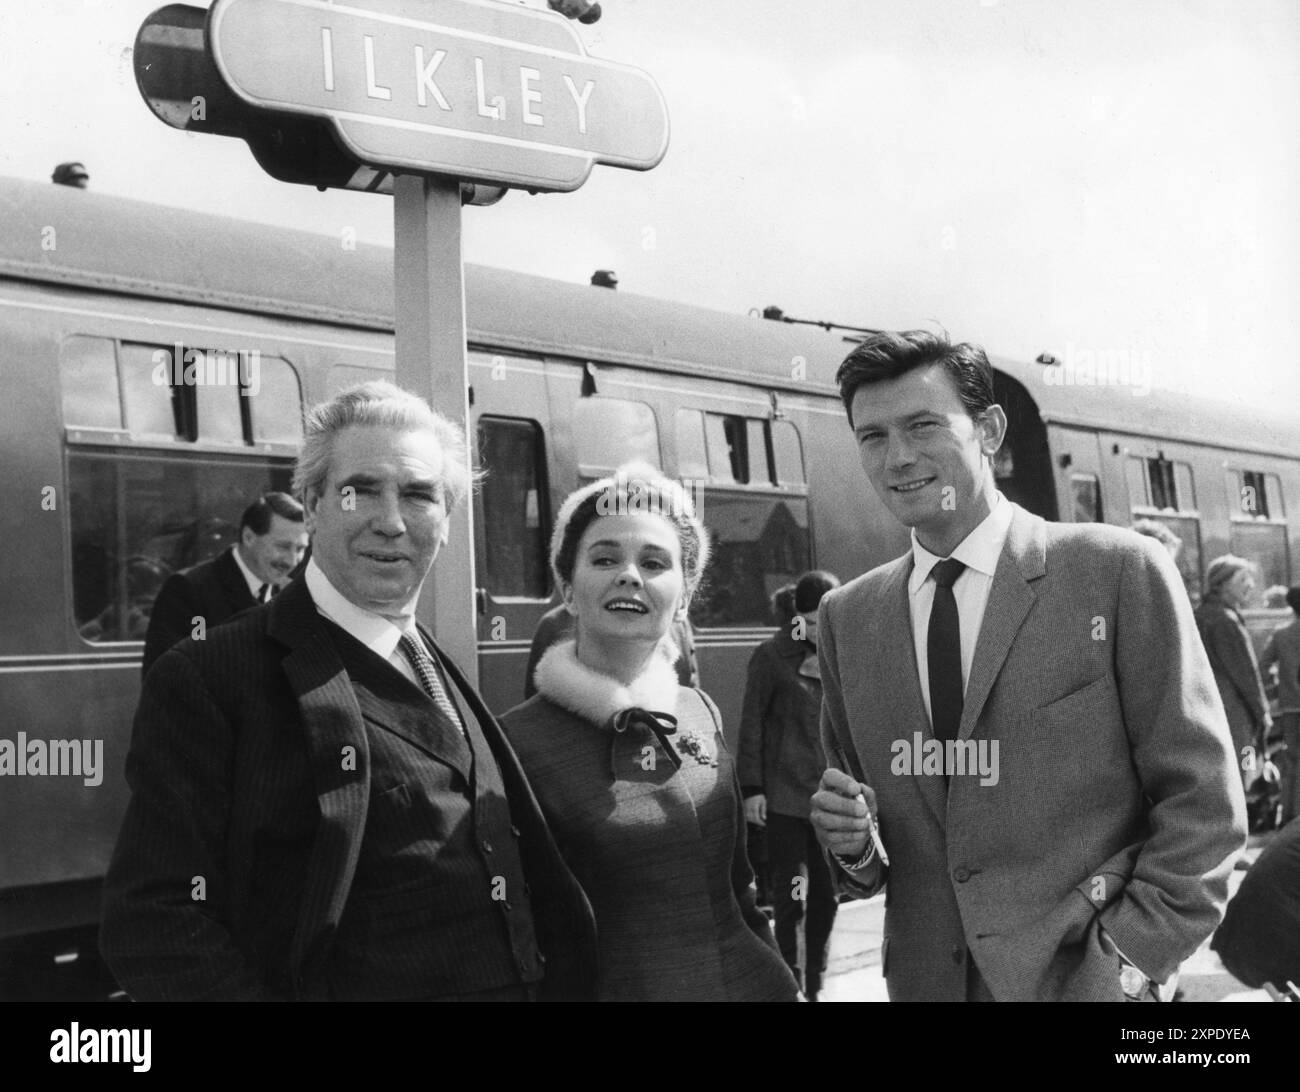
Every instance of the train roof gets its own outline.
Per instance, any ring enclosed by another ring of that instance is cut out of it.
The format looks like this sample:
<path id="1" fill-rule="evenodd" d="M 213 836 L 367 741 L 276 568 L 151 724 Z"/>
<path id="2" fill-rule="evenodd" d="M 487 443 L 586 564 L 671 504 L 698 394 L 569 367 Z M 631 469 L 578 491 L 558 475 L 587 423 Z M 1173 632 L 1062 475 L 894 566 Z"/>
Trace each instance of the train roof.
<path id="1" fill-rule="evenodd" d="M 0 276 L 379 330 L 393 330 L 392 249 L 361 243 L 348 250 L 331 237 L 26 180 L 0 179 Z M 788 390 L 834 394 L 834 371 L 852 346 L 846 338 L 826 331 L 481 266 L 466 265 L 467 317 L 470 341 L 502 348 L 662 369 Z M 1293 413 L 1215 402 L 1161 389 L 1142 394 L 1136 384 L 1051 383 L 1042 365 L 994 357 L 993 365 L 1024 385 L 1045 419 L 1112 431 L 1300 455 L 1300 426 Z M 1102 360 L 1101 373 L 1117 370 L 1114 357 Z"/>

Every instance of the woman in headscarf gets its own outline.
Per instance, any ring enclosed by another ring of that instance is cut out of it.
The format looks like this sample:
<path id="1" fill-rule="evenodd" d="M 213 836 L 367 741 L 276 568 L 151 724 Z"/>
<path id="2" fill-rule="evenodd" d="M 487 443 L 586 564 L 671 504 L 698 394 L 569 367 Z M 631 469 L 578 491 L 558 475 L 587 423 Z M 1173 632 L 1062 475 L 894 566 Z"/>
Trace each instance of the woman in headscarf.
<path id="1" fill-rule="evenodd" d="M 548 649 L 535 670 L 538 694 L 501 718 L 563 855 L 588 894 L 596 918 L 601 966 L 599 996 L 601 1000 L 796 1000 L 798 987 L 776 948 L 767 920 L 756 907 L 752 874 L 745 854 L 743 809 L 732 758 L 725 748 L 718 709 L 705 693 L 680 685 L 672 665 L 677 653 L 668 635 L 674 619 L 683 617 L 708 561 L 709 539 L 684 489 L 648 466 L 631 466 L 572 494 L 559 510 L 551 546 L 551 563 L 563 601 L 575 618 L 575 636 Z"/>
<path id="2" fill-rule="evenodd" d="M 1203 601 L 1195 610 L 1196 622 L 1212 668 L 1241 765 L 1244 785 L 1249 786 L 1263 761 L 1262 748 L 1271 724 L 1269 709 L 1251 639 L 1240 612 L 1246 607 L 1256 586 L 1253 565 L 1246 559 L 1229 554 L 1214 559 L 1208 566 Z"/>

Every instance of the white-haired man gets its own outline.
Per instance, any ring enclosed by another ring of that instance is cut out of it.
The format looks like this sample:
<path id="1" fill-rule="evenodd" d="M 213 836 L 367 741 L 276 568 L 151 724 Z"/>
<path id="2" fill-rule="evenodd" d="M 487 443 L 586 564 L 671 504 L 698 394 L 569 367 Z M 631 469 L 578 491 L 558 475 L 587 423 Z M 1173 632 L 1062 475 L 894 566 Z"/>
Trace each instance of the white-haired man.
<path id="1" fill-rule="evenodd" d="M 146 681 L 126 767 L 133 794 L 106 881 L 101 947 L 120 983 L 137 999 L 518 999 L 590 996 L 594 988 L 594 927 L 585 897 L 560 857 L 512 750 L 484 703 L 413 618 L 419 592 L 472 479 L 461 431 L 413 395 L 378 381 L 350 389 L 310 411 L 294 484 L 305 505 L 313 555 L 302 576 L 270 603 L 163 654 Z"/>

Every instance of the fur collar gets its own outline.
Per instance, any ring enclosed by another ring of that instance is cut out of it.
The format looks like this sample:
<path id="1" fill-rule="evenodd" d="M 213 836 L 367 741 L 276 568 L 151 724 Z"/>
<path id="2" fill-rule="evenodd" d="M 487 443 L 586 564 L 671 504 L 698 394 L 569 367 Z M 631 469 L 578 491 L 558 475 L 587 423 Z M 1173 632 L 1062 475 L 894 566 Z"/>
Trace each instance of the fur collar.
<path id="1" fill-rule="evenodd" d="M 602 728 L 607 728 L 615 715 L 628 708 L 637 707 L 651 711 L 676 715 L 679 682 L 674 665 L 678 651 L 669 639 L 662 641 L 640 676 L 628 686 L 583 664 L 576 656 L 576 641 L 571 638 L 554 645 L 543 655 L 535 670 L 534 679 L 539 693 L 555 704 Z"/>

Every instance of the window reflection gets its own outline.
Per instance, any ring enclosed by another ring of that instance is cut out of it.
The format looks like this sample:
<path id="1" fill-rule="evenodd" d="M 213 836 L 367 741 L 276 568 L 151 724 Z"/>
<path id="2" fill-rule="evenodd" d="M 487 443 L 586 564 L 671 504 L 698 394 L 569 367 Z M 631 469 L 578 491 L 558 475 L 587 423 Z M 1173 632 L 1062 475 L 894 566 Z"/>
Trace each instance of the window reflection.
<path id="1" fill-rule="evenodd" d="M 811 567 L 811 556 L 807 501 L 799 498 L 728 494 L 706 489 L 702 514 L 713 540 L 713 553 L 702 590 L 692 604 L 691 621 L 700 626 L 745 625 L 766 626 L 769 622 L 769 600 L 773 592 Z"/>
<path id="2" fill-rule="evenodd" d="M 70 451 L 69 476 L 74 619 L 82 638 L 95 642 L 143 639 L 155 597 L 169 574 L 215 556 L 235 540 L 241 513 L 252 500 L 266 491 L 289 489 L 291 468 L 262 461 L 194 459 Z"/>

